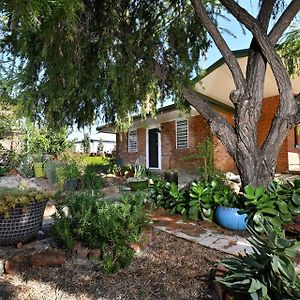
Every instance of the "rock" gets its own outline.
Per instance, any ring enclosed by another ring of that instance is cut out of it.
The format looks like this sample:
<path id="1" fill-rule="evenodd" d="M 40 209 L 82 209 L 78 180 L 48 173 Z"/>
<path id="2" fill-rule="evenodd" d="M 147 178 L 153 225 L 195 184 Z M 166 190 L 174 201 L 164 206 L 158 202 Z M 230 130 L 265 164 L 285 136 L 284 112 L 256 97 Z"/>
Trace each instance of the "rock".
<path id="1" fill-rule="evenodd" d="M 99 249 L 91 249 L 90 251 L 89 249 L 88 255 L 88 259 L 92 260 L 95 259 L 99 259 L 101 254 L 101 250 Z"/>
<path id="2" fill-rule="evenodd" d="M 24 243 L 21 242 L 17 243 L 16 248 L 18 249 L 22 249 L 24 245 L 22 244 Z"/>
<path id="3" fill-rule="evenodd" d="M 56 210 L 55 203 L 52 201 L 48 201 L 48 202 L 45 209 L 44 216 L 45 217 L 51 217 L 54 213 L 55 215 Z"/>
<path id="4" fill-rule="evenodd" d="M 117 186 L 108 186 L 110 187 L 106 187 L 101 190 L 101 192 L 102 192 L 107 196 L 115 197 L 119 196 L 119 187 Z"/>
<path id="5" fill-rule="evenodd" d="M 142 253 L 142 249 L 140 244 L 138 243 L 133 243 L 129 244 L 129 247 L 134 251 L 136 255 L 140 255 Z"/>
<path id="6" fill-rule="evenodd" d="M 241 183 L 240 176 L 235 174 L 231 172 L 227 172 L 226 174 L 225 172 L 226 179 L 236 183 Z"/>
<path id="7" fill-rule="evenodd" d="M 80 241 L 75 241 L 72 251 L 73 253 L 74 254 L 82 258 L 87 258 L 88 256 L 88 254 L 90 250 L 88 248 L 84 247 Z"/>
<path id="8" fill-rule="evenodd" d="M 19 174 L 17 169 L 15 168 L 14 168 L 10 170 L 7 174 L 10 176 L 15 176 Z"/>
<path id="9" fill-rule="evenodd" d="M 57 251 L 53 249 L 46 249 L 46 250 L 35 253 L 31 255 L 30 260 L 32 266 L 37 267 L 48 267 L 59 266 L 65 263 L 66 258 L 65 257 L 62 253 Z"/>
<path id="10" fill-rule="evenodd" d="M 21 273 L 27 270 L 31 267 L 30 259 L 28 255 L 20 254 L 16 255 L 15 255 L 7 259 L 4 264 L 5 273 L 10 274 L 14 274 Z"/>

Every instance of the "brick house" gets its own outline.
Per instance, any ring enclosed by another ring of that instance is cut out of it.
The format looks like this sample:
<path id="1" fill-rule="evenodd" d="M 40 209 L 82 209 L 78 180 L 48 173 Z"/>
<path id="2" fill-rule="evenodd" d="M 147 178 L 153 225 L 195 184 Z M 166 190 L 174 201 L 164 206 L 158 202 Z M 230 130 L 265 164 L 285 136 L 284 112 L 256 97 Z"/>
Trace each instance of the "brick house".
<path id="1" fill-rule="evenodd" d="M 236 171 L 235 164 L 225 148 L 221 143 L 211 132 L 205 119 L 192 107 L 189 113 L 185 113 L 176 109 L 173 104 L 159 109 L 156 119 L 148 117 L 145 121 L 135 116 L 132 128 L 125 134 L 118 133 L 116 140 L 116 155 L 124 163 L 134 164 L 137 159 L 148 168 L 162 170 L 170 169 L 185 170 L 194 170 L 200 163 L 196 160 L 185 160 L 184 158 L 196 152 L 198 144 L 205 140 L 207 136 L 212 136 L 214 143 L 214 161 L 215 167 L 223 171 Z M 230 92 L 235 88 L 228 68 L 223 59 L 220 59 L 207 70 L 204 77 L 194 79 L 196 91 L 202 94 L 212 108 L 225 116 L 228 120 L 232 121 L 234 109 L 229 97 Z M 267 134 L 277 107 L 279 98 L 275 81 L 269 68 L 267 68 L 265 83 L 262 115 L 258 127 L 258 137 L 261 144 Z M 290 171 L 300 171 L 300 137 L 296 129 L 292 129 L 283 144 L 278 156 L 276 171 L 282 173 Z M 247 51 L 236 51 L 235 54 L 241 67 L 245 70 L 247 58 Z M 291 79 L 295 95 L 300 92 L 300 76 Z M 114 125 L 105 125 L 98 128 L 101 132 L 114 132 Z"/>

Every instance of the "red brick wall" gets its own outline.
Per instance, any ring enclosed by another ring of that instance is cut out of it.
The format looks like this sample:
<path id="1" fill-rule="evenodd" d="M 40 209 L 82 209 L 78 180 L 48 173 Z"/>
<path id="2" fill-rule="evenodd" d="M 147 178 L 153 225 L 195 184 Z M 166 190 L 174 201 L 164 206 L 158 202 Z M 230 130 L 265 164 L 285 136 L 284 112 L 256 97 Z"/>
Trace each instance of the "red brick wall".
<path id="1" fill-rule="evenodd" d="M 205 139 L 211 133 L 207 123 L 200 115 L 188 118 L 189 134 L 189 147 L 186 149 L 176 149 L 176 124 L 175 120 L 161 124 L 162 169 L 192 170 L 198 167 L 200 161 L 194 160 L 184 160 L 182 159 L 196 152 L 197 145 Z M 128 153 L 128 134 L 123 134 L 121 140 L 121 134 L 117 134 L 117 155 L 123 159 L 124 163 L 134 164 L 137 158 L 141 164 L 146 164 L 146 129 L 140 127 L 137 131 L 138 137 L 138 153 Z M 258 125 L 258 136 L 259 144 L 262 145 L 264 139 L 268 133 L 270 126 L 278 105 L 278 96 L 263 99 L 262 115 Z M 225 171 L 236 171 L 235 164 L 225 148 L 217 138 L 213 135 L 214 147 L 214 160 L 216 168 Z M 292 129 L 283 144 L 279 153 L 277 163 L 276 172 L 288 172 L 288 151 L 300 153 L 300 149 L 294 148 L 294 130 Z M 233 122 L 231 114 L 221 113 L 226 117 L 229 122 Z"/>
<path id="2" fill-rule="evenodd" d="M 124 134 L 119 133 L 117 134 L 116 147 L 117 158 L 121 158 L 124 164 L 129 164 L 134 165 L 137 159 L 139 160 L 139 164 L 146 165 L 146 129 L 142 128 L 138 128 L 137 131 L 137 146 L 138 152 L 128 152 L 128 133 L 124 133 Z"/>
<path id="3" fill-rule="evenodd" d="M 213 136 L 214 148 L 214 164 L 217 169 L 222 171 L 225 172 L 235 172 L 236 174 L 237 170 L 235 164 L 233 160 L 227 151 L 225 147 L 216 136 Z M 230 113 L 220 113 L 225 117 L 230 124 L 233 124 L 233 117 Z"/>
<path id="4" fill-rule="evenodd" d="M 273 118 L 277 109 L 279 102 L 279 97 L 277 96 L 273 96 L 275 97 L 270 97 L 263 100 L 262 115 L 259 122 L 258 127 L 258 141 L 261 146 L 263 142 L 269 131 L 271 124 Z M 288 149 L 288 138 L 286 138 L 279 152 L 277 162 L 276 168 L 276 172 L 288 172 L 288 153 L 287 155 Z"/>
<path id="5" fill-rule="evenodd" d="M 188 118 L 188 133 L 189 139 L 188 148 L 184 149 L 176 149 L 176 122 L 175 120 L 167 122 L 161 124 L 161 142 L 162 164 L 162 169 L 193 170 L 197 169 L 200 163 L 198 159 L 193 159 L 185 160 L 186 157 L 196 153 L 198 144 L 204 141 L 207 136 L 212 134 L 207 123 L 200 115 L 199 115 Z M 138 153 L 128 153 L 128 134 L 123 134 L 121 139 L 121 134 L 117 134 L 117 145 L 116 149 L 118 157 L 122 158 L 123 162 L 126 163 L 134 164 L 138 157 L 141 164 L 146 164 L 146 130 L 142 128 L 138 128 Z M 214 157 L 215 164 L 218 169 L 225 171 L 233 171 L 235 167 L 234 163 L 223 145 L 214 137 L 215 152 Z"/>
<path id="6" fill-rule="evenodd" d="M 288 151 L 290 152 L 299 153 L 300 155 L 300 148 L 296 148 L 295 145 L 295 130 L 293 129 L 291 129 L 288 135 Z"/>
<path id="7" fill-rule="evenodd" d="M 185 160 L 186 157 L 196 153 L 198 143 L 203 141 L 210 133 L 210 131 L 207 122 L 203 118 L 199 116 L 193 116 L 188 119 L 188 148 L 182 149 L 176 149 L 176 122 L 175 120 L 167 122 L 161 124 L 162 155 L 162 169 L 166 169 L 189 170 L 194 169 L 198 167 L 199 161 L 193 159 Z"/>

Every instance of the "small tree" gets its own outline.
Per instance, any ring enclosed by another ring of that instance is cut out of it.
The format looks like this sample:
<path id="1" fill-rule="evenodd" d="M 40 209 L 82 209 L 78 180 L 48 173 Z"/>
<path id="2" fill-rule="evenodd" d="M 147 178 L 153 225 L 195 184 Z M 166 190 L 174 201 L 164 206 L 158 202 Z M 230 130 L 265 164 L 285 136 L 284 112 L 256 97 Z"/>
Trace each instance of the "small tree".
<path id="1" fill-rule="evenodd" d="M 103 140 L 100 138 L 99 143 L 97 149 L 97 153 L 99 154 L 103 154 L 104 146 Z"/>
<path id="2" fill-rule="evenodd" d="M 86 133 L 85 132 L 84 137 L 82 142 L 83 148 L 84 153 L 89 154 L 91 149 L 90 142 L 90 137 L 88 133 Z"/>

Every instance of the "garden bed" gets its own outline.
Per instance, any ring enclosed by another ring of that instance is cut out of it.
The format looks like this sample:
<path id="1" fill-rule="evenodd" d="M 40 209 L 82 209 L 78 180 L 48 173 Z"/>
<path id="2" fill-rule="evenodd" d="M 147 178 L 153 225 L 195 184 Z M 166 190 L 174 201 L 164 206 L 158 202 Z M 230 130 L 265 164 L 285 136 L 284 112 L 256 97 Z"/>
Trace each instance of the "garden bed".
<path id="1" fill-rule="evenodd" d="M 148 251 L 135 258 L 130 266 L 112 275 L 104 276 L 99 269 L 91 261 L 69 257 L 66 263 L 60 267 L 41 269 L 34 268 L 21 275 L 0 275 L 0 295 L 6 299 L 38 299 L 42 294 L 45 300 L 60 299 L 68 300 L 75 299 L 146 299 L 212 299 L 209 278 L 210 268 L 216 263 L 228 255 L 175 237 L 162 232 L 155 232 L 153 240 Z M 5 257 L 10 248 L 2 247 L 0 251 L 0 258 Z"/>

